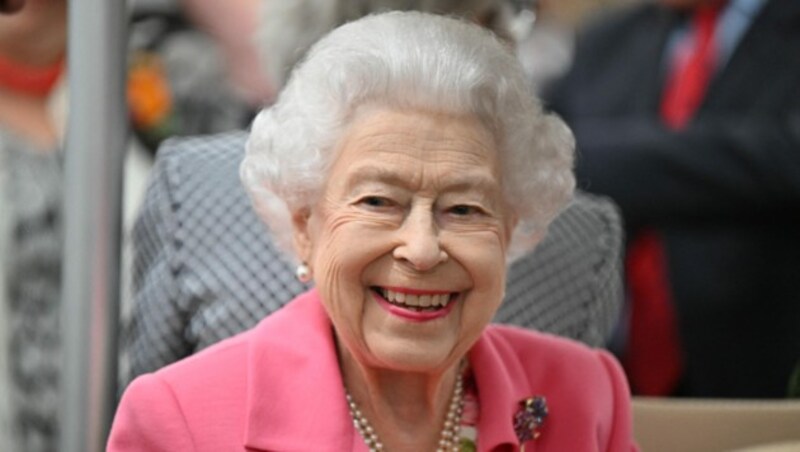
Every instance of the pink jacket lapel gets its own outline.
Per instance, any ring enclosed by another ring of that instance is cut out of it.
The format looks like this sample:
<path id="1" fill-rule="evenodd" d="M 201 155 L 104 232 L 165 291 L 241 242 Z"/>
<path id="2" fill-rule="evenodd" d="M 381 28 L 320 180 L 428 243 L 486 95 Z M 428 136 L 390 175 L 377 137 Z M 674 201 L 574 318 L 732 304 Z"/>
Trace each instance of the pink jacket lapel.
<path id="1" fill-rule="evenodd" d="M 355 433 L 346 403 L 330 322 L 320 302 L 316 290 L 311 290 L 264 321 L 270 323 L 261 329 L 250 351 L 248 377 L 247 419 L 244 442 L 248 449 L 270 451 L 316 450 L 323 451 L 366 450 L 360 437 Z"/>
<path id="2" fill-rule="evenodd" d="M 320 451 L 367 451 L 366 447 L 354 428 L 345 400 L 344 388 L 340 373 L 330 320 L 321 304 L 316 290 L 311 290 L 265 320 L 249 351 L 248 392 L 246 407 L 248 413 L 244 437 L 244 446 L 250 450 L 275 451 L 315 450 Z M 531 396 L 532 385 L 515 352 L 502 341 L 492 340 L 491 328 L 480 337 L 468 356 L 479 388 L 480 415 L 479 426 L 479 450 L 488 450 L 502 444 L 518 451 L 518 442 L 513 427 L 513 417 L 518 409 L 518 401 Z M 526 443 L 526 451 L 533 451 L 535 442 Z"/>
<path id="3" fill-rule="evenodd" d="M 487 330 L 473 347 L 469 355 L 469 360 L 472 367 L 479 393 L 480 415 L 478 427 L 478 450 L 489 451 L 502 446 L 502 450 L 519 450 L 519 441 L 514 430 L 514 416 L 520 408 L 519 401 L 531 397 L 535 384 L 529 380 L 529 373 L 525 371 L 517 353 L 509 347 L 507 342 L 493 339 L 493 327 L 489 326 Z M 525 442 L 525 452 L 535 451 L 535 441 Z"/>

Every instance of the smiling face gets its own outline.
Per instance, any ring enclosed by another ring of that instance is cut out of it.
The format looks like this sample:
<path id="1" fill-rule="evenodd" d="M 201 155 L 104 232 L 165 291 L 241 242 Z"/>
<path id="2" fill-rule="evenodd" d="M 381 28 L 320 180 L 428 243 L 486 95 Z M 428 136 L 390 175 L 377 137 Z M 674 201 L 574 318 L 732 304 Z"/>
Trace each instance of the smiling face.
<path id="1" fill-rule="evenodd" d="M 504 295 L 507 247 L 516 219 L 504 199 L 494 136 L 475 118 L 364 107 L 359 112 L 337 147 L 338 156 L 330 170 L 319 201 L 309 212 L 295 212 L 295 239 L 299 254 L 311 268 L 325 306 L 333 322 L 343 356 L 351 356 L 369 367 L 416 372 L 442 372 L 463 356 L 493 316 Z"/>

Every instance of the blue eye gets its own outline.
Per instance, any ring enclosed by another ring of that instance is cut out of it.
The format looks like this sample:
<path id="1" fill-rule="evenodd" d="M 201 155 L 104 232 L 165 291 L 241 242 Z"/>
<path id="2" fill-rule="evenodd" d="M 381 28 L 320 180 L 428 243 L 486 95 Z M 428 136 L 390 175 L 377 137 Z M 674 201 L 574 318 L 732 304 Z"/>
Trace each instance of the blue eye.
<path id="1" fill-rule="evenodd" d="M 372 207 L 384 207 L 390 205 L 390 201 L 384 198 L 376 196 L 368 196 L 361 200 L 362 203 Z"/>
<path id="2" fill-rule="evenodd" d="M 465 205 L 456 205 L 449 209 L 452 214 L 459 216 L 466 216 L 474 214 L 479 213 L 479 209 L 473 206 Z"/>

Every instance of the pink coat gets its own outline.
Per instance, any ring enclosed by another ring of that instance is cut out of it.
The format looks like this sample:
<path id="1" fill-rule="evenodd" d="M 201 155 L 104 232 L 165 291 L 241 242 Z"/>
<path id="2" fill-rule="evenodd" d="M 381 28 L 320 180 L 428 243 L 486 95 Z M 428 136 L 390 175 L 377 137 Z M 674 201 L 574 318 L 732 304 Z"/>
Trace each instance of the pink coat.
<path id="1" fill-rule="evenodd" d="M 315 289 L 302 295 L 248 331 L 154 373 L 139 377 L 126 389 L 113 423 L 107 450 L 111 452 L 134 451 L 208 451 L 366 451 L 366 447 L 353 426 L 346 402 L 329 320 Z M 512 421 L 520 400 L 535 395 L 546 396 L 549 413 L 538 439 L 525 443 L 525 451 L 633 451 L 629 390 L 619 366 L 609 354 L 560 338 L 506 326 L 490 325 L 468 355 L 478 388 L 480 411 L 478 445 L 480 451 L 516 451 L 520 449 Z"/>

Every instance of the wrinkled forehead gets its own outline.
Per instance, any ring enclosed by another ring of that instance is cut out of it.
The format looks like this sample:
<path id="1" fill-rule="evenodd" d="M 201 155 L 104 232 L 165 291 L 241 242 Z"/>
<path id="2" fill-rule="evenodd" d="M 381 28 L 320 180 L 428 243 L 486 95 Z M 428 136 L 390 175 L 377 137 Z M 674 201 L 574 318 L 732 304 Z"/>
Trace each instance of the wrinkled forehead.
<path id="1" fill-rule="evenodd" d="M 446 185 L 472 185 L 486 189 L 490 186 L 499 187 L 501 180 L 496 147 L 492 134 L 473 116 L 458 116 L 426 112 L 369 108 L 358 113 L 344 133 L 339 143 L 329 176 L 340 177 L 346 174 L 348 179 L 384 181 L 393 185 L 415 187 L 433 175 L 433 179 L 440 182 L 449 181 Z"/>
<path id="2" fill-rule="evenodd" d="M 347 148 L 355 148 L 365 151 L 403 154 L 431 161 L 440 158 L 459 158 L 467 162 L 475 160 L 484 165 L 497 158 L 498 152 L 495 136 L 476 115 L 466 114 L 456 114 L 413 109 L 401 109 L 389 108 L 372 105 L 363 105 L 351 116 L 341 135 L 334 151 L 337 158 Z"/>

